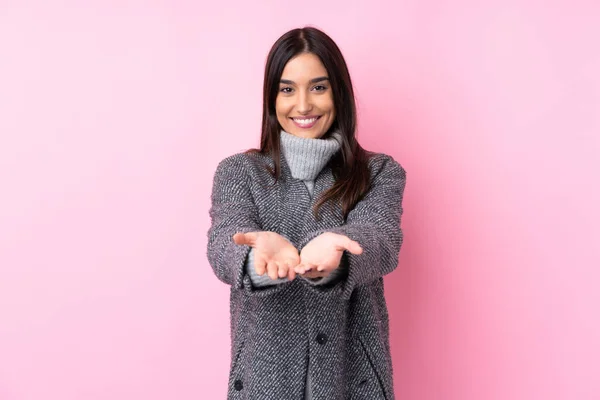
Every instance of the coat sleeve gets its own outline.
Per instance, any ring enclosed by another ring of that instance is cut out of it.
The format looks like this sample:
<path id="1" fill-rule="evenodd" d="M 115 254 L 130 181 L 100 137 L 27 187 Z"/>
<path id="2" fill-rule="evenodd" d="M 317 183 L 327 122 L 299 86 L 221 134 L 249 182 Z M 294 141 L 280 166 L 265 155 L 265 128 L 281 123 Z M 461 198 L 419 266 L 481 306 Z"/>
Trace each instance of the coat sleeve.
<path id="1" fill-rule="evenodd" d="M 328 232 L 342 234 L 359 243 L 363 249 L 363 254 L 355 255 L 345 252 L 347 259 L 347 274 L 340 284 L 344 298 L 349 298 L 353 290 L 357 286 L 374 281 L 391 272 L 397 267 L 400 249 L 403 239 L 403 234 L 401 228 L 401 218 L 403 213 L 402 202 L 406 179 L 406 173 L 402 166 L 391 157 L 387 156 L 376 170 L 371 179 L 371 188 L 349 213 L 343 226 L 312 232 L 302 240 L 300 248 L 304 247 L 309 241 L 323 233 Z"/>
<path id="2" fill-rule="evenodd" d="M 244 287 L 245 273 L 244 268 L 250 247 L 245 245 L 236 245 L 231 237 L 237 232 L 243 232 L 262 231 L 258 218 L 258 212 L 251 193 L 243 160 L 237 154 L 225 159 L 219 163 L 214 177 L 209 214 L 211 219 L 211 225 L 208 232 L 207 254 L 209 262 L 216 276 L 223 282 L 237 289 Z"/>

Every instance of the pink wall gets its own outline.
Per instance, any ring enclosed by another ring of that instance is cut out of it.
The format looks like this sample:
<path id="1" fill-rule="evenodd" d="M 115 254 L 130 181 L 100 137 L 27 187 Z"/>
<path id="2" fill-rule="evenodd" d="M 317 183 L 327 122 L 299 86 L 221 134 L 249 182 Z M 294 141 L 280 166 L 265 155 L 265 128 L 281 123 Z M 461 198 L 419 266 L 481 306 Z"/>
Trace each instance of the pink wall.
<path id="1" fill-rule="evenodd" d="M 407 400 L 600 399 L 600 272 L 600 50 L 600 7 L 596 1 L 393 1 L 216 2 L 208 7 L 192 1 L 0 1 L 0 400 L 224 399 L 229 360 L 228 289 L 214 277 L 205 257 L 209 196 L 214 168 L 221 158 L 259 143 L 262 68 L 270 44 L 286 30 L 309 23 L 322 28 L 338 42 L 351 66 L 360 108 L 360 139 L 367 148 L 393 154 L 408 170 L 404 223 L 405 240 L 399 269 L 387 279 L 397 397 Z"/>

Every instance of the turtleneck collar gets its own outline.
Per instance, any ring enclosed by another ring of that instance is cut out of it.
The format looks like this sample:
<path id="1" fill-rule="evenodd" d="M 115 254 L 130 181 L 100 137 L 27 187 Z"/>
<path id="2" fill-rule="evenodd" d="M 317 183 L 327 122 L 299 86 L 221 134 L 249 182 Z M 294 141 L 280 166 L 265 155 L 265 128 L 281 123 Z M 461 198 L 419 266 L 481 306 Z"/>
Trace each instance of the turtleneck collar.
<path id="1" fill-rule="evenodd" d="M 332 157 L 341 147 L 341 136 L 338 132 L 334 132 L 328 139 L 312 139 L 299 137 L 288 133 L 282 130 L 280 134 L 281 141 L 281 150 L 289 167 L 293 178 L 305 181 L 313 181 L 319 173 Z"/>

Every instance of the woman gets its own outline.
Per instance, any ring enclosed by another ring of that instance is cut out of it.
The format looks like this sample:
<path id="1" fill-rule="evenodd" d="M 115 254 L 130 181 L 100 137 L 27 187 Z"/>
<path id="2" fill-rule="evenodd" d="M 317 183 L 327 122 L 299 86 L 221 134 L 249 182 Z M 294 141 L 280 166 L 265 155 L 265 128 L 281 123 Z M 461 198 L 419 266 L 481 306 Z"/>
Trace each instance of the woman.
<path id="1" fill-rule="evenodd" d="M 260 149 L 234 155 L 221 161 L 215 174 L 210 214 L 212 222 L 208 235 L 208 259 L 217 277 L 231 286 L 231 364 L 228 399 L 324 399 L 394 399 L 393 380 L 388 335 L 388 316 L 383 290 L 383 276 L 396 269 L 402 237 L 400 224 L 406 173 L 391 156 L 366 152 L 355 139 L 356 110 L 351 80 L 342 54 L 330 37 L 313 27 L 290 30 L 275 42 L 268 56 L 264 80 L 262 137 Z"/>

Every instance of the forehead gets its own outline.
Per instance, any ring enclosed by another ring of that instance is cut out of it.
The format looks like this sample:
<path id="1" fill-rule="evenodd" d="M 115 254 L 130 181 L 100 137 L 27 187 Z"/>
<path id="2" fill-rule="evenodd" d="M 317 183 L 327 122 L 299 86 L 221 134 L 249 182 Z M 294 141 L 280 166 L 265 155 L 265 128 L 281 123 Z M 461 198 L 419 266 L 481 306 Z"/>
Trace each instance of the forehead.
<path id="1" fill-rule="evenodd" d="M 287 79 L 299 83 L 309 80 L 316 77 L 328 76 L 327 71 L 319 57 L 311 53 L 303 53 L 293 58 L 286 64 L 282 73 L 281 79 Z"/>

